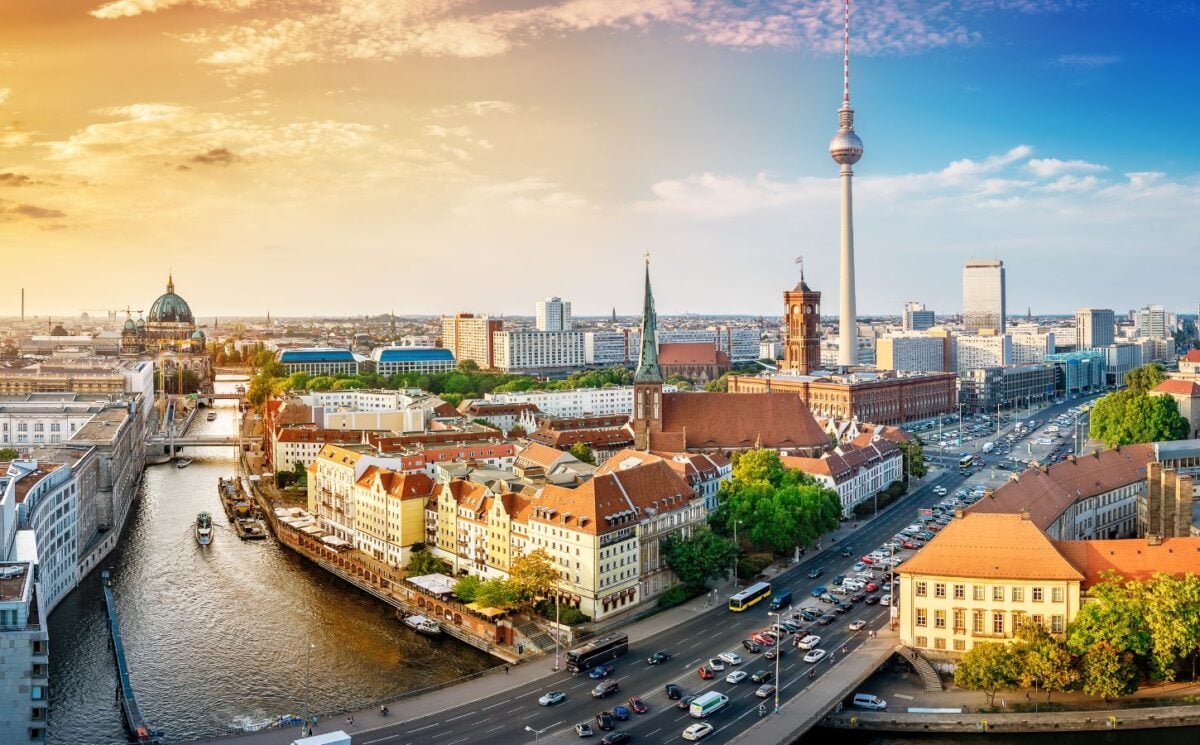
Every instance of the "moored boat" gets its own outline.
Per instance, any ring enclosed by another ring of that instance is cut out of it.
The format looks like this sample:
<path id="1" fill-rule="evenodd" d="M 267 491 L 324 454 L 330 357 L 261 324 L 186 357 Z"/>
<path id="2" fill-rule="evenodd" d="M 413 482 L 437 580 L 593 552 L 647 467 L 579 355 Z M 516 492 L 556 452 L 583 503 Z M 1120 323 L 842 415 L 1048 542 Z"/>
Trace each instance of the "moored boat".
<path id="1" fill-rule="evenodd" d="M 419 633 L 430 635 L 436 635 L 441 633 L 440 627 L 437 621 L 422 615 L 416 614 L 406 616 L 403 620 L 405 624 Z"/>
<path id="2" fill-rule="evenodd" d="M 202 546 L 206 546 L 211 544 L 213 539 L 213 531 L 211 515 L 209 512 L 200 512 L 197 516 L 195 526 L 195 536 L 198 544 Z"/>
<path id="3" fill-rule="evenodd" d="M 217 413 L 210 411 L 206 416 L 206 420 L 210 422 L 217 420 Z"/>
<path id="4" fill-rule="evenodd" d="M 193 460 L 190 458 L 181 458 L 176 461 L 176 468 L 182 469 L 187 467 L 192 464 Z"/>

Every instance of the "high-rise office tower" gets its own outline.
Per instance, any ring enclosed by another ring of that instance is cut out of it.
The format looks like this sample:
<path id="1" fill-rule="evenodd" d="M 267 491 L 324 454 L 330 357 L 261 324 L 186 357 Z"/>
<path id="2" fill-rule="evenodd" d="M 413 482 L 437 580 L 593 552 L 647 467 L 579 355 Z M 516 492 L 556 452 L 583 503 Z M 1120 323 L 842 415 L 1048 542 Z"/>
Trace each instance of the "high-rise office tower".
<path id="1" fill-rule="evenodd" d="M 552 297 L 536 303 L 536 327 L 538 331 L 568 331 L 572 329 L 571 310 L 571 303 L 562 301 L 560 297 Z"/>
<path id="2" fill-rule="evenodd" d="M 1115 315 L 1114 310 L 1108 309 L 1082 308 L 1076 311 L 1075 318 L 1075 341 L 1077 350 L 1104 347 L 1114 344 Z"/>
<path id="3" fill-rule="evenodd" d="M 1006 333 L 1006 304 L 1005 271 L 1002 260 L 994 260 L 968 260 L 965 265 L 963 276 L 963 325 L 966 333 L 976 333 L 988 328 L 998 334 Z"/>
<path id="4" fill-rule="evenodd" d="M 1163 306 L 1159 305 L 1149 305 L 1134 312 L 1134 324 L 1139 336 L 1145 338 L 1166 338 L 1172 335 L 1168 315 Z"/>
<path id="5" fill-rule="evenodd" d="M 849 27 L 850 1 L 844 0 L 844 82 L 843 101 L 839 111 L 839 129 L 830 144 L 830 155 L 840 167 L 841 194 L 839 332 L 838 365 L 848 367 L 857 364 L 857 336 L 855 290 L 852 205 L 852 166 L 861 160 L 864 144 L 854 130 L 854 111 L 851 107 L 849 89 Z"/>
<path id="6" fill-rule="evenodd" d="M 931 328 L 935 325 L 935 316 L 934 311 L 926 309 L 925 304 L 911 300 L 904 305 L 902 316 L 902 330 L 907 331 L 922 331 Z"/>

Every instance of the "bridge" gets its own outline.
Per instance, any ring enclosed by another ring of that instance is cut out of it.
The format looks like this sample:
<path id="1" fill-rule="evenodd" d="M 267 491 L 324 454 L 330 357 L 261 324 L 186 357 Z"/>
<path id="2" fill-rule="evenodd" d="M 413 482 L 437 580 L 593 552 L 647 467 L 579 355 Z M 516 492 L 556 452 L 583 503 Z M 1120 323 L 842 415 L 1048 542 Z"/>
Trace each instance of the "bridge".
<path id="1" fill-rule="evenodd" d="M 244 436 L 239 439 L 236 435 L 204 435 L 178 436 L 172 437 L 165 435 L 156 435 L 146 439 L 147 446 L 172 447 L 176 448 L 187 447 L 221 447 L 236 446 L 245 442 L 255 443 L 263 441 L 261 436 Z"/>
<path id="2" fill-rule="evenodd" d="M 196 400 L 202 403 L 206 402 L 210 403 L 217 400 L 233 400 L 244 401 L 246 397 L 245 391 L 240 393 L 199 393 L 195 394 Z"/>
<path id="3" fill-rule="evenodd" d="M 159 743 L 159 733 L 151 731 L 142 716 L 131 683 L 116 611 L 115 602 L 111 586 L 111 578 L 109 570 L 103 570 L 102 575 L 103 591 L 120 685 L 120 702 L 124 719 L 135 740 L 140 743 Z"/>

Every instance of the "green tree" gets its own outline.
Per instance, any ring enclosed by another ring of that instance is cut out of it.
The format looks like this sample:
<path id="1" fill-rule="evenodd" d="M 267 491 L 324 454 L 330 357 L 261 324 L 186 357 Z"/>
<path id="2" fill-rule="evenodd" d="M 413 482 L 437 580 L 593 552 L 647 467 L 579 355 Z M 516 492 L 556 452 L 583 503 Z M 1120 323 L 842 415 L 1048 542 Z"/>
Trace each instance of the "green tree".
<path id="1" fill-rule="evenodd" d="M 729 374 L 725 373 L 718 378 L 706 384 L 704 390 L 710 392 L 728 392 L 728 380 Z"/>
<path id="2" fill-rule="evenodd" d="M 706 528 L 701 528 L 685 539 L 675 535 L 670 536 L 660 543 L 660 551 L 666 563 L 685 586 L 706 587 L 709 581 L 723 576 L 732 567 L 732 563 L 738 552 L 731 540 L 717 535 Z"/>
<path id="3" fill-rule="evenodd" d="M 1092 410 L 1089 431 L 1091 437 L 1102 441 L 1111 447 L 1119 445 L 1181 439 L 1186 438 L 1190 430 L 1189 422 L 1179 413 L 1177 402 L 1171 397 L 1163 395 L 1150 395 L 1130 388 L 1110 394 L 1098 400 Z"/>
<path id="4" fill-rule="evenodd" d="M 984 692 L 989 706 L 993 706 L 995 697 L 999 690 L 1015 689 L 1019 680 L 1019 660 L 1009 645 L 1000 643 L 981 643 L 967 651 L 955 669 L 954 682 L 959 688 Z"/>
<path id="5" fill-rule="evenodd" d="M 1134 585 L 1151 638 L 1151 657 L 1156 675 L 1167 681 L 1175 680 L 1177 664 L 1186 658 L 1192 657 L 1192 677 L 1195 678 L 1195 656 L 1200 650 L 1200 578 L 1193 574 L 1182 577 L 1157 574 L 1149 580 Z"/>
<path id="6" fill-rule="evenodd" d="M 477 575 L 466 575 L 458 580 L 455 584 L 453 590 L 455 596 L 463 603 L 470 603 L 475 601 L 478 591 L 484 582 Z"/>
<path id="7" fill-rule="evenodd" d="M 559 572 L 549 554 L 543 549 L 539 548 L 512 561 L 509 573 L 508 585 L 521 604 L 532 605 L 535 600 L 550 594 L 560 577 Z"/>
<path id="8" fill-rule="evenodd" d="M 1100 697 L 1106 702 L 1134 692 L 1137 688 L 1138 671 L 1131 652 L 1121 652 L 1107 641 L 1098 641 L 1088 649 L 1082 657 L 1081 672 L 1082 691 L 1088 695 Z"/>
<path id="9" fill-rule="evenodd" d="M 446 561 L 426 551 L 413 551 L 410 556 L 410 560 L 406 570 L 408 576 L 422 576 L 430 574 L 447 574 L 451 572 L 451 567 Z"/>
<path id="10" fill-rule="evenodd" d="M 497 608 L 504 610 L 509 610 L 517 607 L 521 604 L 516 592 L 512 588 L 509 583 L 499 579 L 492 579 L 484 582 L 477 588 L 474 602 L 483 607 Z"/>
<path id="11" fill-rule="evenodd" d="M 12 461 L 17 459 L 21 456 L 17 450 L 10 448 L 0 449 L 0 461 Z"/>
<path id="12" fill-rule="evenodd" d="M 1074 664 L 1074 659 L 1064 644 L 1050 634 L 1044 626 L 1025 619 L 1016 629 L 1016 640 L 1012 645 L 1012 651 L 1019 663 L 1018 680 L 1023 687 L 1036 687 L 1046 691 L 1048 701 L 1052 691 L 1065 691 L 1070 689 L 1079 681 L 1079 673 Z"/>
<path id="13" fill-rule="evenodd" d="M 1151 390 L 1163 381 L 1163 368 L 1156 363 L 1151 363 L 1132 370 L 1125 374 L 1124 380 L 1128 390 L 1138 393 L 1145 393 Z"/>
<path id="14" fill-rule="evenodd" d="M 307 384 L 308 390 L 315 391 L 327 391 L 332 390 L 334 385 L 338 382 L 334 377 L 326 375 L 311 377 Z"/>
<path id="15" fill-rule="evenodd" d="M 596 461 L 594 453 L 592 449 L 588 444 L 582 442 L 578 442 L 570 446 L 569 453 L 580 461 L 586 463 L 595 465 Z"/>
<path id="16" fill-rule="evenodd" d="M 458 362 L 457 367 L 459 372 L 467 375 L 478 373 L 480 370 L 479 366 L 475 360 L 471 359 L 463 359 Z"/>
<path id="17" fill-rule="evenodd" d="M 1151 650 L 1150 631 L 1144 616 L 1140 601 L 1120 577 L 1110 572 L 1103 575 L 1103 580 L 1089 588 L 1090 600 L 1081 607 L 1071 624 L 1067 641 L 1068 648 L 1075 654 L 1082 656 L 1098 644 L 1105 644 L 1115 649 L 1128 651 L 1137 657 L 1148 658 Z"/>
<path id="18" fill-rule="evenodd" d="M 923 443 L 919 437 L 911 434 L 912 440 L 908 442 L 900 442 L 899 447 L 903 456 L 903 465 L 905 474 L 910 474 L 917 477 L 923 477 L 929 472 L 924 460 Z"/>

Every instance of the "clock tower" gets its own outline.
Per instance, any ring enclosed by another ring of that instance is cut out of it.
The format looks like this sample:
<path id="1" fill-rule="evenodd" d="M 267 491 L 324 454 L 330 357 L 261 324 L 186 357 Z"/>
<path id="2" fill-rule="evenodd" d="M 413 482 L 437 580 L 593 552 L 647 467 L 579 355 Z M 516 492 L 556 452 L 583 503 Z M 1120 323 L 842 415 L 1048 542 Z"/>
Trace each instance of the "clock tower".
<path id="1" fill-rule="evenodd" d="M 794 289 L 784 292 L 785 309 L 786 341 L 783 368 L 783 372 L 802 375 L 806 375 L 821 366 L 820 351 L 820 312 L 821 292 L 812 290 L 807 284 L 801 267 L 801 279 Z"/>

